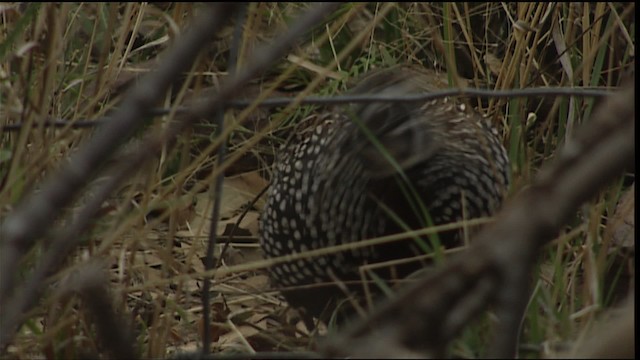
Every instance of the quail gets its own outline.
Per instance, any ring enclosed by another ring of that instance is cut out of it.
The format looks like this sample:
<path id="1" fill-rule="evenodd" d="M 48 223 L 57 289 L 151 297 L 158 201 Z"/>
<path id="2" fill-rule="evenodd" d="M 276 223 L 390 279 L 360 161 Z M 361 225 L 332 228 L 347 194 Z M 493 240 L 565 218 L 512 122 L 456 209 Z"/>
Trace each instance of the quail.
<path id="1" fill-rule="evenodd" d="M 261 219 L 260 242 L 266 257 L 271 258 L 339 245 L 354 244 L 359 241 L 462 220 L 490 216 L 500 205 L 509 187 L 509 160 L 496 131 L 485 118 L 463 103 L 451 97 L 423 102 L 369 102 L 352 105 L 317 114 L 317 125 L 298 135 L 296 139 L 283 147 L 277 155 L 271 184 Z M 270 269 L 270 276 L 289 304 L 302 310 L 307 316 L 324 317 L 347 299 L 362 299 L 364 293 L 360 269 L 364 266 L 398 259 L 409 258 L 425 252 L 418 242 L 430 243 L 429 239 L 408 239 L 372 246 L 350 248 L 346 250 L 274 264 Z M 369 72 L 349 93 L 358 95 L 374 94 L 399 98 L 434 91 L 443 87 L 429 71 L 405 66 Z M 382 278 L 403 278 L 423 265 L 415 262 L 379 273 Z M 437 238 L 445 248 L 461 245 L 461 229 L 439 233 Z"/>

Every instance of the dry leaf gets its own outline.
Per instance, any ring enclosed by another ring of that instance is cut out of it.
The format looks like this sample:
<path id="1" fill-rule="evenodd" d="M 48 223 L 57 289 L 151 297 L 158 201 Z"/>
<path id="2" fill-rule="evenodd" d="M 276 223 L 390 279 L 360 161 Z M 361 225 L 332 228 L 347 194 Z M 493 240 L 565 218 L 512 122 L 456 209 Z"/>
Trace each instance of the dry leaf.
<path id="1" fill-rule="evenodd" d="M 233 222 L 223 220 L 229 220 L 240 213 L 244 207 L 251 203 L 258 194 L 267 186 L 267 182 L 255 171 L 226 178 L 223 185 L 220 213 L 221 221 L 218 222 L 216 233 L 219 235 L 223 234 L 228 223 L 236 224 L 234 219 Z M 210 193 L 208 192 L 195 195 L 196 203 L 191 220 L 187 224 L 188 229 L 179 231 L 175 234 L 180 237 L 205 237 L 209 234 L 211 214 L 213 204 Z M 248 228 L 252 233 L 257 234 L 257 215 L 247 215 L 241 224 L 244 228 Z M 256 207 L 262 207 L 264 203 L 263 198 L 256 202 Z"/>

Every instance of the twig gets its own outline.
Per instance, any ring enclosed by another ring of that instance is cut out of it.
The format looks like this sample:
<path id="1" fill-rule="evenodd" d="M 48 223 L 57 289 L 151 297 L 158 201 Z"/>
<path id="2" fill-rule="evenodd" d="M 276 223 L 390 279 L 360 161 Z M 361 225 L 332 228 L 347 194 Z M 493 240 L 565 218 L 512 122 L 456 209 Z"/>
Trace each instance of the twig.
<path id="1" fill-rule="evenodd" d="M 503 90 L 475 89 L 468 88 L 462 89 L 454 88 L 422 94 L 395 96 L 370 94 L 360 95 L 341 95 L 328 97 L 312 96 L 299 100 L 300 105 L 322 105 L 327 106 L 354 103 L 383 102 L 401 103 L 406 102 L 422 102 L 452 96 L 464 97 L 501 98 L 528 97 L 562 96 L 605 97 L 611 95 L 611 90 L 567 87 L 545 88 L 534 88 Z M 41 124 L 33 124 L 33 126 L 45 126 L 60 128 L 67 126 L 74 128 L 83 128 L 95 126 L 106 121 L 106 119 L 69 121 L 62 119 L 51 119 Z M 290 98 L 279 98 L 267 98 L 255 106 L 260 107 L 279 107 L 288 105 L 296 99 Z M 181 106 L 176 109 L 160 108 L 152 108 L 148 114 L 156 116 L 165 115 L 173 111 L 179 114 L 192 111 L 190 107 Z M 242 109 L 253 105 L 256 99 L 229 100 L 224 105 L 230 108 Z M 8 124 L 0 127 L 0 131 L 15 131 L 22 128 L 24 124 Z"/>
<path id="2" fill-rule="evenodd" d="M 214 201 L 211 218 L 209 236 L 204 264 L 205 269 L 210 270 L 215 267 L 214 252 L 217 242 L 217 227 L 220 215 L 220 209 L 224 176 L 224 172 L 220 171 L 216 177 L 213 189 Z M 203 280 L 202 298 L 201 296 L 203 308 L 203 325 L 202 350 L 203 354 L 209 354 L 211 343 L 211 331 L 210 300 L 211 276 L 206 276 Z M 233 77 L 236 73 L 238 62 L 238 56 L 244 22 L 246 15 L 246 4 L 244 4 L 236 15 L 236 19 L 229 60 L 229 74 Z M 215 114 L 216 134 L 216 138 L 220 137 L 224 132 L 224 123 L 225 109 L 223 107 Z M 217 167 L 220 168 L 225 161 L 227 139 L 224 138 L 217 150 Z"/>

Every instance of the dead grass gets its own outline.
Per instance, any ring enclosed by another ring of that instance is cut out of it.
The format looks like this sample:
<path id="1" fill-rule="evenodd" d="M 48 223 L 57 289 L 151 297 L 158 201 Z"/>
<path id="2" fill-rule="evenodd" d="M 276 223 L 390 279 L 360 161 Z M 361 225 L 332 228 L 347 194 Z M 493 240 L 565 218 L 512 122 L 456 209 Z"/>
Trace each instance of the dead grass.
<path id="1" fill-rule="evenodd" d="M 197 348 L 202 329 L 200 291 L 212 196 L 208 190 L 218 172 L 225 171 L 222 219 L 217 230 L 224 240 L 243 209 L 267 184 L 274 152 L 299 122 L 318 108 L 293 104 L 282 109 L 230 111 L 224 116 L 229 143 L 228 159 L 221 169 L 213 165 L 220 140 L 213 138 L 213 119 L 208 119 L 182 135 L 176 146 L 164 149 L 103 206 L 103 213 L 63 269 L 49 277 L 50 289 L 31 313 L 8 350 L 13 358 L 67 358 L 102 353 L 94 328 L 78 297 L 65 290 L 64 281 L 90 259 L 102 259 L 110 275 L 113 300 L 136 331 L 136 349 L 141 356 L 157 357 Z M 454 87 L 467 78 L 474 87 L 496 89 L 557 86 L 615 88 L 633 74 L 635 47 L 634 3 L 537 3 L 532 3 L 346 4 L 269 72 L 253 82 L 240 97 L 331 95 L 345 90 L 352 79 L 371 69 L 405 63 L 417 64 L 440 71 Z M 38 4 L 0 5 L 0 117 L 2 125 L 21 124 L 20 130 L 0 132 L 0 213 L 5 214 L 27 193 L 38 190 L 38 184 L 91 135 L 91 129 L 73 127 L 74 122 L 99 118 L 118 105 L 128 84 L 154 67 L 159 53 L 174 41 L 198 6 L 191 4 L 86 3 Z M 532 282 L 533 289 L 521 337 L 520 357 L 549 356 L 586 331 L 600 311 L 620 299 L 633 283 L 633 260 L 612 227 L 616 206 L 635 176 L 624 176 L 583 207 L 566 230 L 547 248 Z M 239 225 L 242 235 L 236 234 L 221 257 L 221 268 L 245 264 L 244 271 L 216 277 L 214 289 L 214 351 L 259 351 L 308 349 L 315 342 L 300 323 L 288 318 L 284 302 L 269 288 L 257 242 L 257 220 L 262 204 L 259 200 Z M 589 116 L 598 102 L 590 98 L 559 98 L 468 99 L 500 128 L 513 165 L 513 192 L 520 191 Z M 233 28 L 227 28 L 216 43 L 203 50 L 193 67 L 156 106 L 171 109 L 168 115 L 148 118 L 148 127 L 161 127 L 180 115 L 174 110 L 198 96 L 215 90 L 230 66 L 227 61 Z M 304 4 L 251 3 L 239 49 L 239 67 L 248 62 L 256 46 L 280 33 Z M 483 355 L 490 314 L 469 329 L 451 347 L 452 354 L 463 358 Z M 46 249 L 46 241 L 31 250 L 16 273 L 26 274 Z M 44 125 L 46 121 L 61 119 L 68 125 L 58 129 Z M 62 224 L 76 208 L 59 209 Z M 111 162 L 116 163 L 122 154 L 115 153 Z"/>

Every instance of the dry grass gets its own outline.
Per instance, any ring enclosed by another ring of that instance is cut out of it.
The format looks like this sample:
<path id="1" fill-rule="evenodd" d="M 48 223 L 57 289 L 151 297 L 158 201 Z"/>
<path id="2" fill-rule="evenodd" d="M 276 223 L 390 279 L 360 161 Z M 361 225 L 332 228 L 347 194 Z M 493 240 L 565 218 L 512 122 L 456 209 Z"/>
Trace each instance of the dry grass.
<path id="1" fill-rule="evenodd" d="M 228 240 L 225 226 L 235 224 L 244 207 L 266 186 L 274 153 L 294 128 L 318 107 L 291 105 L 281 109 L 228 111 L 224 118 L 229 136 L 229 155 L 221 169 L 214 166 L 219 140 L 213 137 L 213 119 L 205 120 L 181 136 L 177 144 L 162 151 L 112 196 L 82 245 L 49 280 L 50 289 L 31 312 L 8 351 L 15 358 L 67 358 L 102 353 L 92 322 L 79 298 L 63 284 L 90 259 L 103 259 L 110 278 L 113 301 L 136 332 L 136 351 L 144 357 L 159 357 L 197 347 L 202 329 L 200 295 L 211 195 L 207 191 L 221 170 L 227 178 L 218 233 Z M 370 69 L 404 63 L 418 64 L 441 72 L 451 86 L 461 85 L 464 77 L 475 87 L 501 89 L 554 86 L 616 88 L 633 73 L 635 49 L 634 3 L 540 3 L 346 4 L 261 78 L 255 79 L 240 97 L 331 95 L 345 90 L 352 79 Z M 76 122 L 99 118 L 118 105 L 127 87 L 140 75 L 153 70 L 159 54 L 174 41 L 198 7 L 192 4 L 84 3 L 0 5 L 0 125 L 22 124 L 19 130 L 0 132 L 0 214 L 5 215 L 26 194 L 38 190 L 38 184 L 92 134 L 91 128 L 73 126 Z M 562 234 L 546 248 L 532 283 L 534 288 L 523 326 L 520 357 L 542 357 L 565 347 L 589 328 L 600 311 L 618 300 L 633 283 L 633 263 L 612 226 L 617 203 L 635 177 L 626 174 L 582 208 Z M 257 243 L 257 215 L 262 205 L 259 200 L 240 224 L 242 236 L 236 235 L 221 258 L 222 266 L 245 270 L 218 276 L 214 288 L 214 351 L 261 351 L 310 348 L 315 342 L 299 324 L 288 325 L 284 304 L 269 287 Z M 591 98 L 558 98 L 468 99 L 500 128 L 513 165 L 513 192 L 520 191 L 589 116 L 598 102 Z M 216 91 L 220 79 L 227 74 L 233 27 L 221 32 L 220 39 L 202 52 L 189 73 L 180 78 L 157 106 L 171 110 L 167 115 L 148 118 L 148 128 L 160 128 L 179 115 L 175 110 L 198 96 Z M 250 60 L 255 47 L 279 34 L 305 4 L 251 3 L 248 8 L 238 54 L 239 67 Z M 455 356 L 476 357 L 483 354 L 491 314 L 466 331 L 450 349 Z M 48 248 L 45 240 L 29 252 L 15 273 L 26 274 Z M 76 207 L 60 210 L 59 226 L 83 203 L 80 198 Z M 57 128 L 43 125 L 50 120 L 63 120 L 67 125 Z M 114 153 L 111 161 L 116 164 L 123 153 Z"/>

